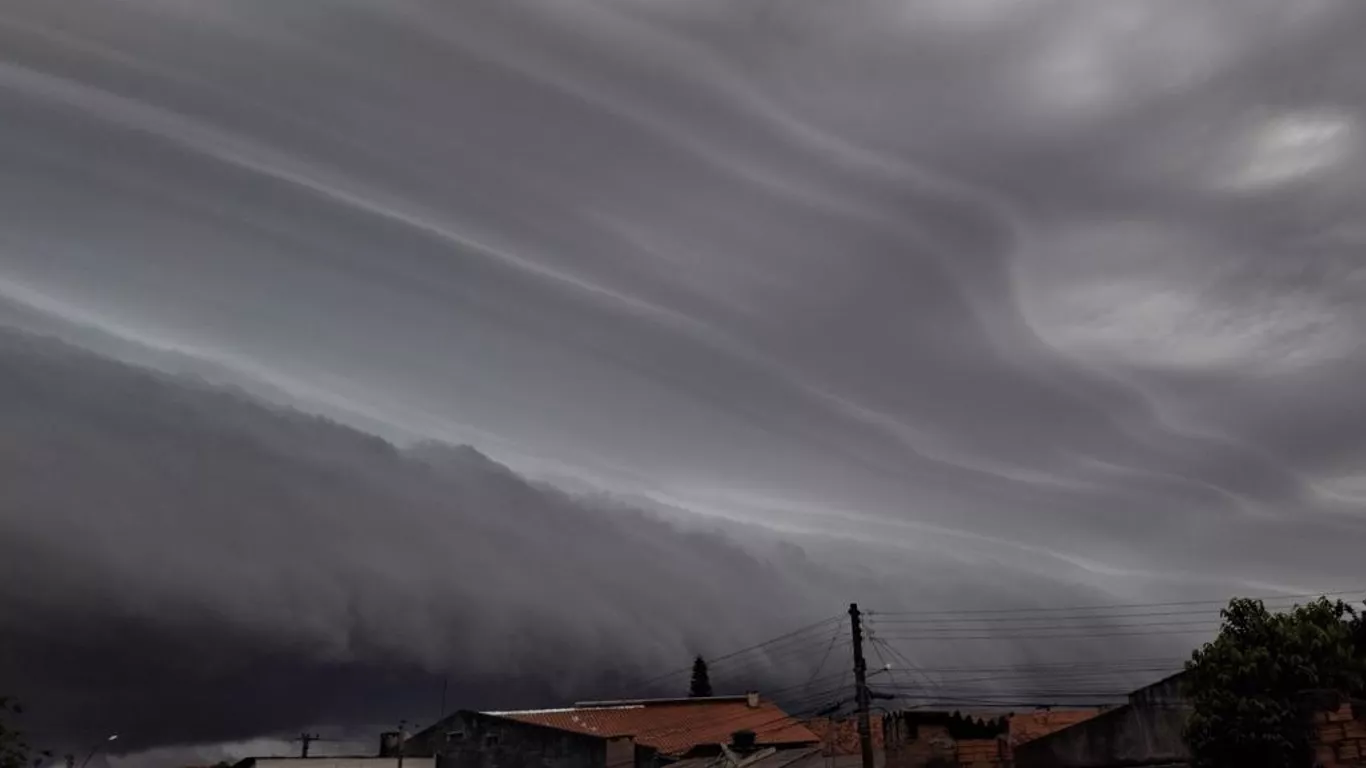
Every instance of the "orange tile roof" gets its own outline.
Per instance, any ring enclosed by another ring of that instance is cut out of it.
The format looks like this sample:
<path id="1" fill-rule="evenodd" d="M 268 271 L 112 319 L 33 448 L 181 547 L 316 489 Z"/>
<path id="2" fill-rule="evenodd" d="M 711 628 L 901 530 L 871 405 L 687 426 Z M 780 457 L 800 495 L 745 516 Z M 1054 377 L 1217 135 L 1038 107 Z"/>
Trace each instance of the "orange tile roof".
<path id="1" fill-rule="evenodd" d="M 826 756 L 858 755 L 861 750 L 857 727 L 857 719 L 853 716 L 838 718 L 813 718 L 804 721 L 804 725 L 818 736 L 822 746 L 822 752 Z M 882 717 L 871 717 L 870 721 L 872 740 L 875 749 L 882 749 L 884 742 Z"/>
<path id="2" fill-rule="evenodd" d="M 757 707 L 750 707 L 744 697 L 716 697 L 692 700 L 682 699 L 596 704 L 564 709 L 488 713 L 524 722 L 604 737 L 633 736 L 637 743 L 658 749 L 662 755 L 680 755 L 699 745 L 729 743 L 735 731 L 750 730 L 756 734 L 756 743 L 763 745 L 817 742 L 819 737 L 772 702 L 761 701 Z"/>
<path id="3" fill-rule="evenodd" d="M 1103 710 L 1098 708 L 1086 708 L 1084 709 L 1052 710 L 1041 710 L 1020 714 L 1013 714 L 1008 718 L 1009 728 L 1009 737 L 1012 747 L 1075 725 L 1101 714 Z"/>

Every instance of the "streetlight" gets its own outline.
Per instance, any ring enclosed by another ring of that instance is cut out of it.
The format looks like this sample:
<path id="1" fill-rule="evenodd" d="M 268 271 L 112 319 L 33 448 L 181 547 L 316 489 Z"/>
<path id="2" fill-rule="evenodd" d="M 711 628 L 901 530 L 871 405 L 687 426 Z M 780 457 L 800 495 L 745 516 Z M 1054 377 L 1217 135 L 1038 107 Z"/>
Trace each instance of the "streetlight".
<path id="1" fill-rule="evenodd" d="M 90 751 L 84 760 L 81 765 L 84 768 L 98 751 L 119 738 L 118 734 L 111 734 L 103 741 L 95 745 Z"/>

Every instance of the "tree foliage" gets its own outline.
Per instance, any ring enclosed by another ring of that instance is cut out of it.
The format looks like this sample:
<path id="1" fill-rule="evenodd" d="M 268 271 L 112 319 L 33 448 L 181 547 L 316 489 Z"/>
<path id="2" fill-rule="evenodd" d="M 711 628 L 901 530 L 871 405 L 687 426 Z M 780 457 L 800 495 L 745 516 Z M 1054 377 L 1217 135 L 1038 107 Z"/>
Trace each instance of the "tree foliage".
<path id="1" fill-rule="evenodd" d="M 1260 600 L 1235 599 L 1222 611 L 1223 625 L 1218 637 L 1193 654 L 1186 666 L 1186 691 L 1193 707 L 1185 735 L 1196 768 L 1262 767 L 1271 768 L 1311 768 L 1313 761 L 1311 745 L 1313 692 L 1329 691 L 1358 695 L 1366 683 L 1366 628 L 1361 617 L 1346 603 L 1322 598 L 1284 613 L 1270 613 Z"/>
<path id="2" fill-rule="evenodd" d="M 713 693 L 706 662 L 703 656 L 699 655 L 694 659 L 689 693 L 689 697 L 696 698 L 711 697 Z"/>
<path id="3" fill-rule="evenodd" d="M 14 720 L 23 713 L 23 707 L 11 697 L 0 696 L 0 768 L 29 768 L 31 760 L 38 760 L 50 754 L 46 752 L 36 752 L 27 742 L 22 732 L 18 730 L 14 724 Z"/>

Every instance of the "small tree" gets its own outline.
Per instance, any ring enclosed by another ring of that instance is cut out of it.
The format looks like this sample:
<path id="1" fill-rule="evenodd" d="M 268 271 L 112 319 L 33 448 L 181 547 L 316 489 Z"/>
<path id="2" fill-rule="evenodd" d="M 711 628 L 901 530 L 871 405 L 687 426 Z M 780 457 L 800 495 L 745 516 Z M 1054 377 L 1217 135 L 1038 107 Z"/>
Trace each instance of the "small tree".
<path id="1" fill-rule="evenodd" d="M 689 694 L 689 698 L 701 698 L 714 696 L 705 659 L 699 654 L 694 661 Z"/>
<path id="2" fill-rule="evenodd" d="M 1223 625 L 1218 637 L 1193 654 L 1187 665 L 1186 686 L 1192 709 L 1185 736 L 1196 768 L 1227 768 L 1249 766 L 1308 768 L 1312 766 L 1310 692 L 1328 690 L 1358 694 L 1366 683 L 1366 634 L 1361 618 L 1344 602 L 1321 599 L 1280 614 L 1270 614 L 1260 600 L 1235 599 L 1222 611 Z"/>

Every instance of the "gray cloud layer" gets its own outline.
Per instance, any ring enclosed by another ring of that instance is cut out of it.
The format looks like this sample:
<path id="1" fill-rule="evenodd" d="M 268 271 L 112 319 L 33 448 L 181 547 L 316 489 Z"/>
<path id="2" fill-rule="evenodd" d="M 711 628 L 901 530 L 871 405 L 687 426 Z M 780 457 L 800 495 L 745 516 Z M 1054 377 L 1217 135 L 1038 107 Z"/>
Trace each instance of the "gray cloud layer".
<path id="1" fill-rule="evenodd" d="M 962 583 L 989 602 L 982 577 L 1080 585 L 1124 601 L 1196 590 L 1306 591 L 1360 586 L 1366 497 L 1366 413 L 1361 404 L 1366 297 L 1362 68 L 1366 10 L 1351 0 L 1104 3 L 996 0 L 812 2 L 336 2 L 16 2 L 0 10 L 0 295 L 6 324 L 40 330 L 142 365 L 190 371 L 406 444 L 425 439 L 470 445 L 530 476 L 603 489 L 736 527 L 738 563 L 776 537 L 796 537 L 848 566 L 851 550 L 886 578 L 910 552 L 929 559 L 945 593 Z M 444 571 L 394 554 L 447 542 L 397 533 L 383 556 L 362 557 L 336 540 L 367 541 L 390 515 L 412 515 L 426 531 L 447 513 L 402 454 L 376 445 L 379 466 L 345 474 L 373 504 L 316 506 L 305 498 L 318 441 L 242 414 L 212 419 L 150 451 L 189 460 L 189 446 L 247 420 L 267 430 L 273 492 L 296 514 L 197 502 L 193 525 L 169 526 L 155 546 L 99 538 L 83 496 L 5 508 L 5 530 L 27 536 L 65 519 L 76 537 L 29 563 L 33 574 L 66 571 L 72 557 L 131 579 L 109 605 L 197 605 L 235 627 L 269 617 L 234 613 L 285 582 L 326 611 L 424 598 Z M 826 614 L 867 582 L 802 577 L 777 569 L 727 612 L 773 595 L 771 619 Z M 191 551 L 229 540 L 261 550 L 259 575 L 225 582 L 164 576 L 233 562 L 152 559 L 162 571 L 138 569 L 137 545 Z M 508 573 L 497 605 L 402 611 L 408 620 L 445 626 L 463 615 L 539 616 L 542 579 Z M 175 500 L 176 475 L 143 468 L 112 487 L 106 525 L 148 514 L 136 499 Z M 558 579 L 587 635 L 637 599 Z M 683 558 L 656 553 L 649 587 L 703 598 Z M 680 617 L 639 646 L 642 664 L 687 650 Z M 78 466 L 106 472 L 123 444 L 95 428 Z M 470 511 L 496 472 L 465 456 L 458 482 Z M 404 641 L 366 640 L 420 668 L 450 655 Z M 618 535 L 597 510 L 535 491 L 537 502 Z M 544 533 L 500 531 L 521 562 L 544 560 Z M 177 387 L 167 384 L 128 415 L 160 424 Z M 49 405 L 80 435 L 82 390 Z M 334 568 L 294 570 L 285 539 Z M 346 432 L 345 466 L 369 467 L 361 437 Z M 320 629 L 302 659 L 350 647 Z M 84 607 L 96 586 L 77 580 L 64 595 Z M 588 566 L 555 551 L 559 574 Z M 6 408 L 42 413 L 18 394 Z M 387 616 L 366 606 L 360 624 Z"/>
<path id="2" fill-rule="evenodd" d="M 496 707 L 635 693 L 639 682 L 676 668 L 697 653 L 720 654 L 836 613 L 850 595 L 887 610 L 989 601 L 1040 602 L 1046 594 L 1094 603 L 1097 592 L 985 562 L 968 574 L 951 554 L 859 546 L 852 553 L 821 539 L 775 540 L 773 534 L 733 527 L 729 534 L 666 519 L 690 514 L 665 508 L 648 515 L 610 498 L 575 497 L 528 482 L 470 448 L 425 442 L 403 450 L 372 436 L 297 411 L 270 409 L 240 394 L 106 360 L 41 337 L 0 332 L 0 412 L 6 577 L 0 585 L 0 678 L 26 696 L 39 719 L 63 738 L 120 730 L 128 747 L 213 739 L 240 739 L 318 723 L 356 727 L 404 714 L 430 717 L 442 675 L 452 679 L 452 702 Z M 764 655 L 751 655 L 716 670 L 717 685 L 771 684 L 809 673 L 810 657 L 826 643 L 830 628 Z M 677 693 L 687 678 L 660 681 L 660 693 Z M 1007 655 L 1026 660 L 1040 651 L 1026 644 Z"/>

